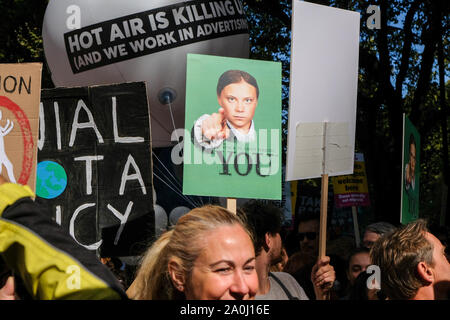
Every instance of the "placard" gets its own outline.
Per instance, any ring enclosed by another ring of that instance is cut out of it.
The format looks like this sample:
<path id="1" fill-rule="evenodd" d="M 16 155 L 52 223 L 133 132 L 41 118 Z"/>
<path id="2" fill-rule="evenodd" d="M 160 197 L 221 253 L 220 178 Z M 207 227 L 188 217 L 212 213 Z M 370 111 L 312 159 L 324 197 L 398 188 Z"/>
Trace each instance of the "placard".
<path id="1" fill-rule="evenodd" d="M 400 221 L 402 224 L 406 224 L 419 218 L 419 204 L 420 170 L 420 134 L 405 114 L 403 114 L 403 146 L 402 159 L 401 208 Z"/>
<path id="2" fill-rule="evenodd" d="M 55 221 L 68 231 L 77 242 L 91 250 L 96 250 L 104 257 L 136 255 L 148 244 L 154 232 L 154 220 L 152 186 L 152 166 L 149 117 L 145 82 L 112 85 L 70 88 L 42 89 L 41 110 L 36 192 L 40 202 L 47 205 Z"/>
<path id="3" fill-rule="evenodd" d="M 351 175 L 345 175 L 334 177 L 332 177 L 332 181 L 334 190 L 334 194 L 335 204 L 337 208 L 352 206 L 369 206 L 370 202 L 367 179 L 366 175 L 364 157 L 362 153 L 356 153 L 354 161 L 354 173 Z"/>
<path id="4" fill-rule="evenodd" d="M 25 63 L 21 64 L 0 64 L 0 173 L 7 181 L 27 185 L 34 191 L 35 187 L 37 155 L 37 143 L 39 120 L 39 105 L 41 86 L 41 81 L 42 63 Z"/>
<path id="5" fill-rule="evenodd" d="M 187 58 L 186 113 L 183 159 L 184 163 L 183 194 L 192 195 L 281 200 L 281 63 L 273 62 L 203 55 L 189 54 Z M 225 136 L 208 136 L 204 129 L 208 120 L 214 118 L 219 119 L 217 123 Z"/>
<path id="6" fill-rule="evenodd" d="M 358 72 L 359 36 L 360 13 L 294 0 L 293 2 L 290 89 L 290 95 L 287 149 L 287 170 L 286 177 L 288 181 L 321 177 L 322 173 L 333 176 L 353 173 L 353 162 L 356 120 L 356 107 Z M 323 129 L 324 123 L 333 124 L 337 131 L 335 137 L 330 130 L 326 136 Z M 331 144 L 323 142 L 324 138 L 334 140 Z M 311 142 L 307 137 L 313 137 Z"/>

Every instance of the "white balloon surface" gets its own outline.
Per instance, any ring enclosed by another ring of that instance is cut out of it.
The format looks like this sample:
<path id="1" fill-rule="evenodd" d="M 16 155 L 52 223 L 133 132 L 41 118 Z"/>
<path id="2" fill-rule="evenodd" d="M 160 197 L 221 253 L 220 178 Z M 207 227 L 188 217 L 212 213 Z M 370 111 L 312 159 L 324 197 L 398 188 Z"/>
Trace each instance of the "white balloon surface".
<path id="1" fill-rule="evenodd" d="M 146 81 L 151 118 L 152 140 L 153 147 L 164 147 L 174 145 L 170 140 L 174 128 L 184 128 L 186 57 L 188 53 L 206 54 L 233 57 L 248 58 L 249 52 L 248 30 L 240 0 L 196 1 L 166 0 L 51 0 L 46 10 L 43 25 L 43 42 L 45 55 L 55 86 L 82 86 L 139 81 Z M 165 92 L 170 101 L 162 99 Z M 160 51 L 153 52 L 157 46 Z M 111 55 L 117 56 L 114 60 Z"/>
<path id="2" fill-rule="evenodd" d="M 162 207 L 158 205 L 154 205 L 155 217 L 155 238 L 158 238 L 163 232 L 167 231 L 168 223 L 168 219 L 166 211 Z"/>
<path id="3" fill-rule="evenodd" d="M 179 218 L 188 213 L 191 210 L 188 208 L 183 206 L 179 206 L 179 207 L 174 208 L 171 212 L 169 216 L 169 224 L 173 226 L 176 225 L 177 222 Z"/>

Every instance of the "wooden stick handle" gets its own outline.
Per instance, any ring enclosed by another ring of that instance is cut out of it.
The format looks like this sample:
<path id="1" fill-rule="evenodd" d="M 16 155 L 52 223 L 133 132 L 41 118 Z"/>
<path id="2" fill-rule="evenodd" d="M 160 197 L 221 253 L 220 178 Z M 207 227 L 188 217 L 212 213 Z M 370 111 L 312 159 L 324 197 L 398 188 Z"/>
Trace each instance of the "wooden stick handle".
<path id="1" fill-rule="evenodd" d="M 360 246 L 360 237 L 358 220 L 357 215 L 357 208 L 356 206 L 352 206 L 352 214 L 354 226 L 355 242 L 357 248 L 361 247 Z"/>
<path id="2" fill-rule="evenodd" d="M 235 214 L 237 213 L 237 204 L 236 204 L 237 202 L 235 198 L 227 198 L 227 209 Z"/>
<path id="3" fill-rule="evenodd" d="M 319 259 L 326 255 L 326 247 L 327 225 L 327 219 L 328 197 L 328 174 L 323 174 L 322 176 L 321 199 L 320 214 L 320 218 L 319 241 Z"/>

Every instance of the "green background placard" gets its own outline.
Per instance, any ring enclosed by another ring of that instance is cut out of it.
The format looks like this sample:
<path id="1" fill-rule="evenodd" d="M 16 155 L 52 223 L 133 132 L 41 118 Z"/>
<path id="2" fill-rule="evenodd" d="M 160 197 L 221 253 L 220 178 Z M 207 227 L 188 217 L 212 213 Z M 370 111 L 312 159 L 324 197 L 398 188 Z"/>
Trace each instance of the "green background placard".
<path id="1" fill-rule="evenodd" d="M 281 200 L 281 63 L 265 61 L 192 54 L 187 54 L 185 132 L 184 147 L 183 194 L 190 195 L 211 196 L 235 198 L 247 198 Z M 258 102 L 253 119 L 257 136 L 257 143 L 224 143 L 222 147 L 210 152 L 206 152 L 194 144 L 191 135 L 195 121 L 203 114 L 217 113 L 219 108 L 216 89 L 219 77 L 227 70 L 240 70 L 248 72 L 257 80 L 259 91 Z M 248 157 L 252 157 L 254 163 L 248 164 Z M 223 165 L 223 158 L 230 160 Z M 259 164 L 257 158 L 259 153 Z"/>
<path id="2" fill-rule="evenodd" d="M 419 208 L 420 164 L 420 134 L 408 118 L 408 117 L 404 115 L 404 125 L 403 148 L 402 182 L 401 222 L 403 225 L 419 218 Z M 416 147 L 415 164 L 415 173 L 414 175 L 415 179 L 413 187 L 408 185 L 406 181 L 406 168 L 409 164 L 410 160 L 410 140 L 411 134 L 414 138 Z"/>

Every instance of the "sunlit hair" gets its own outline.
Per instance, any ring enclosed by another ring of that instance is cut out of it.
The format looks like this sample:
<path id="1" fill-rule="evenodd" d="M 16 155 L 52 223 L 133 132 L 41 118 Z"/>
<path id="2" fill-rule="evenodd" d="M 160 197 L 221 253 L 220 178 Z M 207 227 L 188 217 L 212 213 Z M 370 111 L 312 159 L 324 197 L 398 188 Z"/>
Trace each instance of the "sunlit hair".
<path id="1" fill-rule="evenodd" d="M 379 266 L 381 271 L 381 289 L 391 300 L 401 300 L 410 299 L 414 297 L 418 290 L 423 284 L 417 273 L 417 266 L 420 262 L 424 262 L 431 266 L 434 266 L 433 257 L 433 246 L 425 237 L 427 229 L 425 220 L 420 219 L 400 228 L 392 233 L 382 237 L 376 241 L 370 252 L 370 255 L 372 263 Z"/>
<path id="2" fill-rule="evenodd" d="M 219 78 L 217 86 L 217 96 L 220 96 L 221 93 L 224 88 L 228 85 L 241 82 L 243 80 L 254 87 L 255 87 L 256 91 L 256 96 L 258 99 L 259 95 L 259 90 L 258 85 L 256 80 L 253 76 L 246 72 L 241 70 L 227 70 L 229 71 L 224 72 Z"/>
<path id="3" fill-rule="evenodd" d="M 134 295 L 129 298 L 140 300 L 172 300 L 185 299 L 184 293 L 177 290 L 172 283 L 168 270 L 168 264 L 171 259 L 175 259 L 181 268 L 184 275 L 188 283 L 190 278 L 195 261 L 205 247 L 205 234 L 211 232 L 220 227 L 238 225 L 242 226 L 252 241 L 251 235 L 240 218 L 236 215 L 221 207 L 212 205 L 208 205 L 194 209 L 180 218 L 173 229 L 162 234 L 160 238 L 156 240 L 144 255 L 141 261 L 133 286 Z"/>

